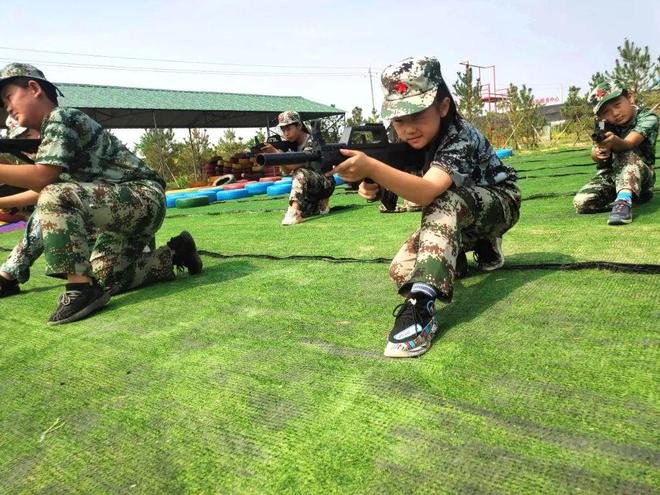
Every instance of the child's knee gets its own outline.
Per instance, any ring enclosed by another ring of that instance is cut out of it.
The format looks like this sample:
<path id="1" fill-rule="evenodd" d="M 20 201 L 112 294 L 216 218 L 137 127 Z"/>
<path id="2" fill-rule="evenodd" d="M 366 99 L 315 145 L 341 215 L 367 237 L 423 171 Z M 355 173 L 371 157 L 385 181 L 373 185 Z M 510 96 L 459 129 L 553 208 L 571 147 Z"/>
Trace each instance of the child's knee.
<path id="1" fill-rule="evenodd" d="M 42 213 L 47 211 L 64 207 L 72 208 L 76 208 L 80 206 L 81 201 L 78 194 L 78 189 L 76 184 L 68 183 L 57 183 L 50 184 L 43 188 L 40 192 L 39 198 L 37 202 L 37 207 Z"/>

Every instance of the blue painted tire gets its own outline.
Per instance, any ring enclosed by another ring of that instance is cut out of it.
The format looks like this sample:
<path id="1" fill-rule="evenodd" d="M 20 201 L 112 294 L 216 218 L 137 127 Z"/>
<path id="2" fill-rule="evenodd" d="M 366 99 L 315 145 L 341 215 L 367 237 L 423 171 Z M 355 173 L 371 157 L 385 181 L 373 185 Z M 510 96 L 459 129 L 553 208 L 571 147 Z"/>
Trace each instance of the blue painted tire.
<path id="1" fill-rule="evenodd" d="M 284 183 L 288 182 L 288 183 L 292 182 L 293 178 L 290 176 L 284 176 L 286 177 L 282 177 L 281 181 L 278 182 Z"/>
<path id="2" fill-rule="evenodd" d="M 336 185 L 340 185 L 344 184 L 344 181 L 340 178 L 338 174 L 334 174 L 333 176 L 335 180 L 336 184 Z"/>
<path id="3" fill-rule="evenodd" d="M 236 189 L 232 190 L 222 191 L 218 192 L 216 197 L 217 201 L 223 201 L 248 197 L 251 195 L 247 189 Z"/>
<path id="4" fill-rule="evenodd" d="M 511 149 L 498 149 L 497 151 L 496 149 L 496 154 L 499 158 L 503 158 L 512 156 L 513 154 L 513 150 Z"/>
<path id="5" fill-rule="evenodd" d="M 181 198 L 177 199 L 175 203 L 176 208 L 187 208 L 203 206 L 209 205 L 209 200 L 208 196 L 201 196 L 197 195 L 199 196 Z"/>
<path id="6" fill-rule="evenodd" d="M 253 184 L 249 184 L 244 188 L 252 195 L 265 194 L 270 186 L 275 183 L 269 182 L 260 182 Z"/>
<path id="7" fill-rule="evenodd" d="M 267 194 L 271 196 L 281 195 L 288 194 L 291 192 L 291 187 L 292 189 L 291 183 L 287 183 L 289 184 L 276 185 L 270 186 L 267 190 Z"/>
<path id="8" fill-rule="evenodd" d="M 168 208 L 175 208 L 176 206 L 176 200 L 181 199 L 183 196 L 179 194 L 175 195 L 166 195 L 166 204 Z"/>

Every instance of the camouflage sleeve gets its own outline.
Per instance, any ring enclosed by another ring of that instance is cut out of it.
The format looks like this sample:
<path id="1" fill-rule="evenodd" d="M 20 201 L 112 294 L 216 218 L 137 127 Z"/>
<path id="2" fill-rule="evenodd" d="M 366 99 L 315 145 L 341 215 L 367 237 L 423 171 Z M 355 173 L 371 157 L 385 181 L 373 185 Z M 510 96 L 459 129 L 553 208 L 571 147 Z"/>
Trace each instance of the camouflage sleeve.
<path id="1" fill-rule="evenodd" d="M 42 130 L 41 135 L 42 141 L 37 151 L 35 162 L 40 164 L 53 165 L 61 167 L 67 170 L 73 162 L 77 153 L 79 138 L 76 129 L 66 125 L 65 121 L 56 117 L 51 115 Z"/>
<path id="2" fill-rule="evenodd" d="M 643 135 L 650 144 L 655 144 L 657 138 L 658 132 L 658 116 L 652 112 L 648 112 L 643 115 L 640 115 L 635 126 L 631 131 L 633 131 Z"/>
<path id="3" fill-rule="evenodd" d="M 461 187 L 469 176 L 466 170 L 464 170 L 467 150 L 467 143 L 463 141 L 455 141 L 440 149 L 436 153 L 430 166 L 438 168 L 444 171 L 449 175 L 456 186 Z"/>

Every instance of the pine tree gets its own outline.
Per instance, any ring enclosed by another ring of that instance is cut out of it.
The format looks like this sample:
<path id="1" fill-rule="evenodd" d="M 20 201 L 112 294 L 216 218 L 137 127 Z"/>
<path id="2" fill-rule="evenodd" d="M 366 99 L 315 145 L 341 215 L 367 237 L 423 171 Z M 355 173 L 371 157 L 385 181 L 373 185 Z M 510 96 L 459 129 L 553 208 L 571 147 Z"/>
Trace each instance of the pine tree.
<path id="1" fill-rule="evenodd" d="M 531 89 L 523 85 L 519 88 L 515 84 L 510 84 L 508 91 L 508 99 L 506 104 L 507 114 L 515 148 L 518 149 L 522 143 L 528 147 L 537 147 L 540 139 L 539 132 L 545 123 L 545 120 L 538 110 L 538 105 L 534 104 L 534 97 Z"/>
<path id="2" fill-rule="evenodd" d="M 246 145 L 242 142 L 242 138 L 237 137 L 236 132 L 230 128 L 225 130 L 222 137 L 218 141 L 218 142 L 214 148 L 214 154 L 222 156 L 226 161 L 232 156 L 238 153 L 242 153 L 246 151 Z"/>
<path id="3" fill-rule="evenodd" d="M 594 120 L 592 111 L 587 99 L 587 95 L 579 96 L 580 88 L 576 86 L 569 86 L 568 95 L 564 104 L 561 108 L 561 112 L 566 121 L 565 126 L 565 130 L 574 133 L 576 137 L 575 144 L 590 130 L 593 125 Z"/>
<path id="4" fill-rule="evenodd" d="M 599 84 L 607 81 L 607 79 L 606 75 L 600 72 L 596 72 L 596 73 L 592 75 L 591 79 L 589 84 L 590 90 L 594 88 Z"/>
<path id="5" fill-rule="evenodd" d="M 606 75 L 613 79 L 633 93 L 639 95 L 651 89 L 655 82 L 655 79 L 660 76 L 660 65 L 659 61 L 652 61 L 648 46 L 643 48 L 639 47 L 633 42 L 625 38 L 623 46 L 618 46 L 619 57 L 615 61 L 615 66 L 612 72 Z"/>
<path id="6" fill-rule="evenodd" d="M 363 109 L 358 106 L 352 108 L 351 117 L 347 118 L 346 123 L 347 126 L 352 127 L 363 125 L 365 122 L 363 115 Z"/>
<path id="7" fill-rule="evenodd" d="M 458 111 L 469 121 L 474 123 L 482 113 L 484 104 L 481 98 L 481 89 L 479 80 L 473 81 L 473 72 L 471 67 L 467 65 L 464 73 L 457 72 L 458 79 L 453 86 L 454 92 L 458 98 Z"/>
<path id="8" fill-rule="evenodd" d="M 135 152 L 145 160 L 147 164 L 159 172 L 160 175 L 168 181 L 173 181 L 179 186 L 183 185 L 179 180 L 179 172 L 176 166 L 176 160 L 178 144 L 175 139 L 175 135 L 173 129 L 148 129 L 143 133 L 135 147 Z"/>

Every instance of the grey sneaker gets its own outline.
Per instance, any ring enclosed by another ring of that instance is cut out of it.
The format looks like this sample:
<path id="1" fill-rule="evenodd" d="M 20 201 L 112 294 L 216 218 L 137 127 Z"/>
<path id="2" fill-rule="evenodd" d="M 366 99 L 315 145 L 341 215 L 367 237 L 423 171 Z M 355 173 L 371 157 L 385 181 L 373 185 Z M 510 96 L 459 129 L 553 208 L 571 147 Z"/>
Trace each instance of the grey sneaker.
<path id="1" fill-rule="evenodd" d="M 474 258 L 478 265 L 479 269 L 486 271 L 492 271 L 501 268 L 504 263 L 504 258 L 501 246 L 502 242 L 501 236 L 493 239 L 480 239 L 475 243 L 474 252 Z"/>
<path id="2" fill-rule="evenodd" d="M 628 224 L 632 222 L 632 217 L 631 206 L 625 201 L 618 200 L 614 202 L 614 203 L 611 211 L 608 218 L 608 225 L 619 225 Z"/>
<path id="3" fill-rule="evenodd" d="M 66 291 L 60 296 L 57 307 L 48 320 L 48 325 L 55 325 L 73 322 L 84 318 L 95 311 L 106 305 L 110 298 L 110 293 L 104 291 L 96 281 L 93 285 L 75 284 L 66 284 Z"/>

